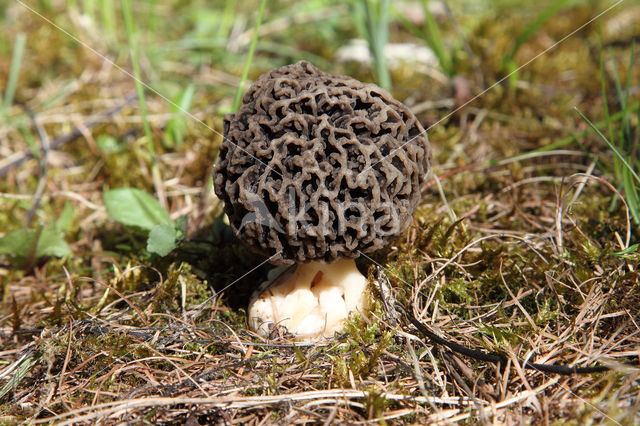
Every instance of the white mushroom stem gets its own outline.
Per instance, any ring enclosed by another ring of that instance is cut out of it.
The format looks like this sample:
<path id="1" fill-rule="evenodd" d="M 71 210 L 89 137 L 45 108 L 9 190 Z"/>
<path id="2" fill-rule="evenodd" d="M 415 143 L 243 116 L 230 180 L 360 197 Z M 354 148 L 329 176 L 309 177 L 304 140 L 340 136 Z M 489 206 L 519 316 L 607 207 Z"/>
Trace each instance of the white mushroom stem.
<path id="1" fill-rule="evenodd" d="M 283 327 L 299 341 L 310 341 L 332 336 L 343 329 L 344 323 L 352 312 L 363 312 L 365 308 L 364 292 L 368 280 L 357 270 L 354 259 L 342 259 L 332 263 L 312 262 L 298 265 L 292 270 L 288 270 L 273 281 L 264 292 L 253 297 L 249 305 L 248 314 L 250 328 L 265 337 L 269 337 L 276 326 Z"/>

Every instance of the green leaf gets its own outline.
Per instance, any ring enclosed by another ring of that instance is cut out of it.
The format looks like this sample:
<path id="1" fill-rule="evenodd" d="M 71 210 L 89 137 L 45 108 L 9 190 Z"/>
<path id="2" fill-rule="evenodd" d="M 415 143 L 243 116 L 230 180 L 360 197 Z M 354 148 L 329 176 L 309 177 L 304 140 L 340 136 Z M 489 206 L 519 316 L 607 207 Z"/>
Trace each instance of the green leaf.
<path id="1" fill-rule="evenodd" d="M 63 234 L 54 226 L 49 226 L 44 228 L 37 243 L 36 254 L 36 259 L 45 256 L 49 256 L 62 257 L 71 254 L 71 249 L 63 238 Z"/>
<path id="2" fill-rule="evenodd" d="M 9 233 L 0 239 L 0 254 L 7 254 L 23 260 L 29 255 L 35 238 L 38 238 L 35 253 L 36 258 L 47 256 L 63 257 L 71 253 L 71 249 L 63 238 L 63 234 L 54 225 L 50 225 L 42 230 L 39 234 L 35 229 L 21 229 Z"/>
<path id="3" fill-rule="evenodd" d="M 175 227 L 171 224 L 167 223 L 162 223 L 153 227 L 149 234 L 147 245 L 147 251 L 157 254 L 161 256 L 165 256 L 171 252 L 175 248 L 177 236 Z"/>
<path id="4" fill-rule="evenodd" d="M 74 210 L 72 204 L 67 201 L 64 206 L 63 211 L 56 221 L 55 226 L 58 231 L 63 233 L 68 231 L 72 223 L 74 214 Z"/>
<path id="5" fill-rule="evenodd" d="M 113 219 L 127 226 L 135 226 L 143 229 L 150 230 L 156 225 L 166 223 L 172 223 L 169 215 L 154 197 L 141 190 L 134 188 L 120 188 L 104 192 L 103 199 L 109 216 Z"/>
<path id="6" fill-rule="evenodd" d="M 5 254 L 23 258 L 27 256 L 31 247 L 35 234 L 35 230 L 23 229 L 18 230 L 7 233 L 4 237 L 0 238 L 0 254 Z"/>

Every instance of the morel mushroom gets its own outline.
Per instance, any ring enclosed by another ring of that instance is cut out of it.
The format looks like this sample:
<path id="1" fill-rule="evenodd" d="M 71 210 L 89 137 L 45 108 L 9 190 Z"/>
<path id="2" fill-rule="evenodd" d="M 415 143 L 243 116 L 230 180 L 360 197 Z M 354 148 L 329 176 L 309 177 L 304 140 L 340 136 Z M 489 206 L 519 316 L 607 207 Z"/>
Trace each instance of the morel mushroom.
<path id="1" fill-rule="evenodd" d="M 215 193 L 224 203 L 224 208 L 235 235 L 249 246 L 269 256 L 272 264 L 298 265 L 279 277 L 261 294 L 253 297 L 249 307 L 250 328 L 267 337 L 276 326 L 281 326 L 301 341 L 332 335 L 340 329 L 351 311 L 363 311 L 366 279 L 355 267 L 354 257 L 383 248 L 405 231 L 420 199 L 420 193 L 430 166 L 431 150 L 423 128 L 409 109 L 381 88 L 344 76 L 327 74 L 305 61 L 270 71 L 261 76 L 244 95 L 243 104 L 236 114 L 226 115 L 224 122 L 224 136 L 214 174 Z"/>

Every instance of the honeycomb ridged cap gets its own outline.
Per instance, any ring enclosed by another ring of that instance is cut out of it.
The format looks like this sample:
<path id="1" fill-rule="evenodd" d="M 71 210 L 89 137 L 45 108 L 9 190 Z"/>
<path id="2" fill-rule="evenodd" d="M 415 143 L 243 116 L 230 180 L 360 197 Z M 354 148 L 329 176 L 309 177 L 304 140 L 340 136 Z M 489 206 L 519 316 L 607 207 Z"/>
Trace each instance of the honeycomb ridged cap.
<path id="1" fill-rule="evenodd" d="M 346 76 L 327 74 L 305 61 L 272 70 L 259 77 L 244 95 L 243 104 L 237 113 L 226 115 L 224 122 L 224 138 L 214 170 L 215 194 L 222 200 L 233 231 L 242 242 L 271 257 L 273 263 L 286 265 L 314 260 L 332 261 L 344 257 L 354 257 L 383 248 L 406 230 L 420 199 L 420 194 L 430 167 L 431 153 L 426 133 L 412 112 L 383 89 Z"/>

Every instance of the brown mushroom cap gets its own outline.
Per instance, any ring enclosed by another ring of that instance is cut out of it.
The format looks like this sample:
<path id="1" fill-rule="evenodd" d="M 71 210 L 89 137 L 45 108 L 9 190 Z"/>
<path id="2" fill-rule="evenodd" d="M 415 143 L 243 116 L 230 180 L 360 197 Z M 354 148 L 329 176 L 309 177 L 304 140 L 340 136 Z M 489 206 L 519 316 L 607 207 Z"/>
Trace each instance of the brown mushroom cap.
<path id="1" fill-rule="evenodd" d="M 226 115 L 224 122 L 224 140 L 221 145 L 219 159 L 214 169 L 215 192 L 224 203 L 224 207 L 236 236 L 250 246 L 273 257 L 271 262 L 284 265 L 315 260 L 331 261 L 381 249 L 406 230 L 411 216 L 419 201 L 421 188 L 429 171 L 431 154 L 426 133 L 412 112 L 383 89 L 349 77 L 327 74 L 305 61 L 273 70 L 261 76 L 244 95 L 243 104 L 237 113 Z"/>

